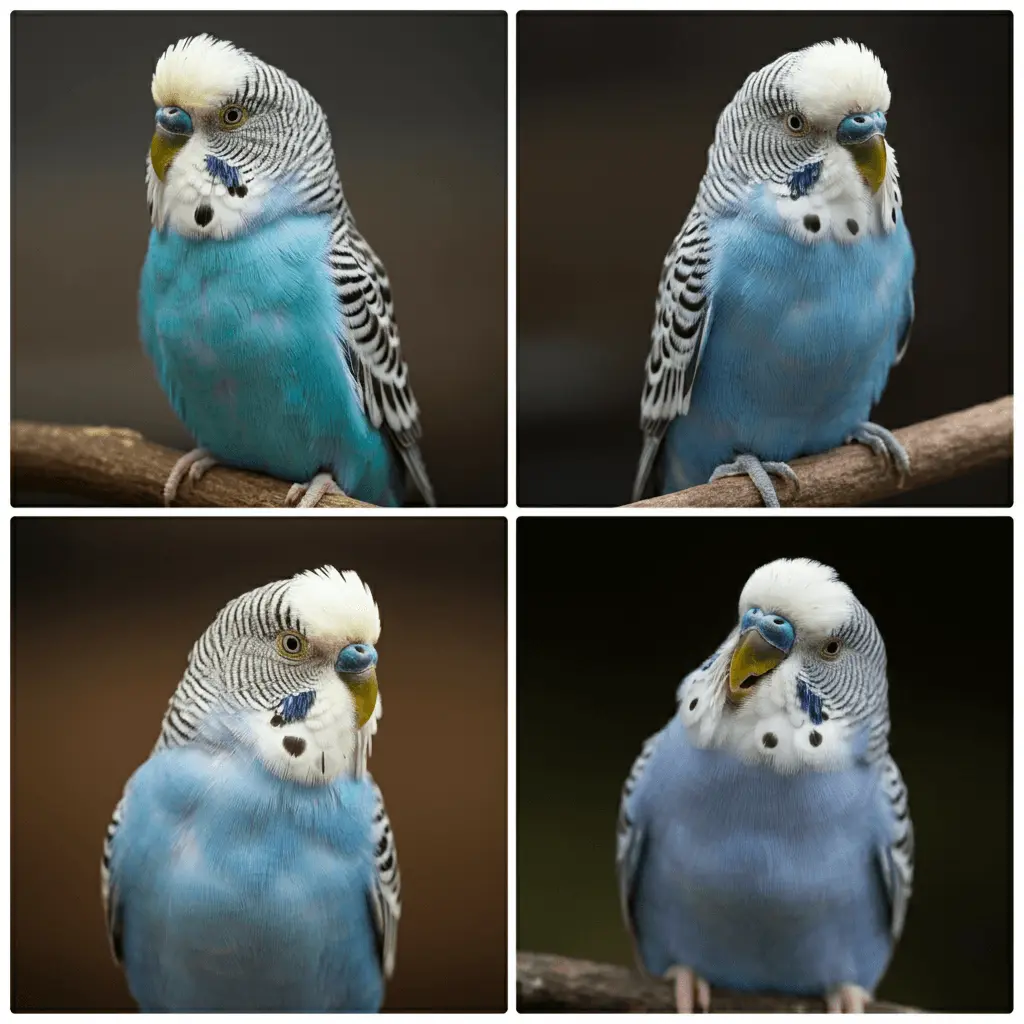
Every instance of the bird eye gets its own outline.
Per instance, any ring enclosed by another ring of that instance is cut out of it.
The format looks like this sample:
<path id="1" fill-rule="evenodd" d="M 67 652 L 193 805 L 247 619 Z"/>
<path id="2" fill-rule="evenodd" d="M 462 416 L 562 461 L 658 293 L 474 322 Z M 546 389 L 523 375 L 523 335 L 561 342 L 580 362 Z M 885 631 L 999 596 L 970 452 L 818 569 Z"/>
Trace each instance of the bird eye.
<path id="1" fill-rule="evenodd" d="M 276 643 L 278 652 L 290 660 L 297 660 L 305 657 L 308 651 L 308 642 L 305 637 L 296 631 L 288 630 L 278 634 Z"/>
<path id="2" fill-rule="evenodd" d="M 823 657 L 829 660 L 835 659 L 839 654 L 842 648 L 842 642 L 836 638 L 831 638 L 822 645 L 820 653 Z"/>
<path id="3" fill-rule="evenodd" d="M 247 120 L 248 114 L 245 109 L 237 105 L 231 104 L 221 109 L 219 113 L 220 122 L 225 127 L 231 129 L 237 128 Z"/>
<path id="4" fill-rule="evenodd" d="M 794 135 L 802 135 L 806 133 L 807 129 L 806 123 L 803 117 L 797 113 L 790 113 L 786 119 L 786 126 L 789 132 Z"/>

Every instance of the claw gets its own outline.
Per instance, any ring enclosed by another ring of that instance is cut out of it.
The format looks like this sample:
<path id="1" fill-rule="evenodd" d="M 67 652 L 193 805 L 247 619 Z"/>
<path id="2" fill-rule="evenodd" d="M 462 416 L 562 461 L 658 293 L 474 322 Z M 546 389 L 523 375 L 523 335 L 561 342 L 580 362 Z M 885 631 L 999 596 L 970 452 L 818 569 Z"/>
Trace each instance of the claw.
<path id="1" fill-rule="evenodd" d="M 183 481 L 187 477 L 191 484 L 197 484 L 206 472 L 217 464 L 217 460 L 206 450 L 202 448 L 197 448 L 179 458 L 172 469 L 164 486 L 163 493 L 164 506 L 171 506 Z"/>
<path id="2" fill-rule="evenodd" d="M 901 487 L 910 471 L 910 458 L 904 447 L 889 430 L 877 424 L 866 422 L 859 425 L 847 438 L 847 443 L 855 442 L 867 445 L 875 455 L 885 458 L 895 467 Z"/>
<path id="3" fill-rule="evenodd" d="M 770 479 L 769 474 L 785 479 L 794 485 L 799 491 L 799 482 L 795 473 L 787 463 L 772 461 L 761 462 L 757 457 L 749 453 L 738 454 L 733 463 L 723 464 L 716 468 L 709 479 L 709 483 L 728 476 L 747 475 L 756 487 L 766 507 L 779 508 L 780 504 L 775 488 Z"/>
<path id="4" fill-rule="evenodd" d="M 324 495 L 330 493 L 342 493 L 329 472 L 317 473 L 308 483 L 296 483 L 292 485 L 285 499 L 285 506 L 304 508 L 317 506 Z"/>
<path id="5" fill-rule="evenodd" d="M 832 1013 L 864 1013 L 867 1005 L 871 1000 L 871 994 L 861 987 L 853 984 L 842 984 L 829 991 L 825 997 L 827 1012 Z"/>
<path id="6" fill-rule="evenodd" d="M 692 969 L 680 966 L 673 966 L 665 973 L 665 977 L 674 980 L 674 984 L 677 1013 L 710 1012 L 710 987 L 708 982 L 695 974 Z"/>

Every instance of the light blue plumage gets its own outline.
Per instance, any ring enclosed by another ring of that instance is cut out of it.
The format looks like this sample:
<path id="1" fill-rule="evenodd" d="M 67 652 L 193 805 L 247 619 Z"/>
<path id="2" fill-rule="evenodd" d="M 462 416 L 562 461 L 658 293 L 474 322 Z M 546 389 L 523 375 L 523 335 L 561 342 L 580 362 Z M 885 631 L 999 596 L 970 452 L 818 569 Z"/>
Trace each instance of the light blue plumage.
<path id="1" fill-rule="evenodd" d="M 288 502 L 314 506 L 323 494 L 336 489 L 373 504 L 394 505 L 404 501 L 406 471 L 428 504 L 434 499 L 420 454 L 418 410 L 401 356 L 389 281 L 382 265 L 358 231 L 343 195 L 324 114 L 308 92 L 283 73 L 229 43 L 202 36 L 175 43 L 160 59 L 153 80 L 157 124 L 146 171 L 153 226 L 140 289 L 140 332 L 163 389 L 199 447 L 179 462 L 168 481 L 164 497 L 170 503 L 186 475 L 195 482 L 212 465 L 224 463 L 295 481 Z"/>
<path id="2" fill-rule="evenodd" d="M 366 772 L 366 759 L 380 713 L 375 666 L 379 619 L 370 594 L 356 575 L 327 568 L 254 590 L 230 603 L 196 644 L 185 675 L 171 701 L 155 751 L 130 779 L 109 828 L 104 852 L 103 891 L 112 948 L 140 1008 L 147 1011 L 374 1012 L 382 1005 L 385 978 L 393 968 L 400 888 L 394 841 L 379 789 Z"/>
<path id="3" fill-rule="evenodd" d="M 338 339 L 342 332 L 341 315 L 327 263 L 330 240 L 329 217 L 287 216 L 231 239 L 214 243 L 153 230 L 143 272 L 140 311 L 142 339 L 174 410 L 202 448 L 217 453 L 218 461 L 297 481 L 309 480 L 326 468 L 343 492 L 378 505 L 399 505 L 404 488 L 403 474 L 383 433 L 370 425 Z"/>
<path id="4" fill-rule="evenodd" d="M 129 781 L 111 865 L 121 904 L 122 958 L 132 991 L 142 1010 L 212 1011 L 288 1012 L 298 1009 L 376 1011 L 383 999 L 383 982 L 368 894 L 373 884 L 372 816 L 375 796 L 370 782 L 343 779 L 316 788 L 278 779 L 259 760 L 238 752 L 225 755 L 221 743 L 196 740 L 189 747 L 161 751 L 144 764 Z"/>
<path id="5" fill-rule="evenodd" d="M 620 810 L 617 864 L 623 909 L 640 965 L 652 975 L 675 977 L 679 1009 L 707 1008 L 711 987 L 822 996 L 832 1010 L 860 1010 L 881 979 L 903 926 L 913 875 L 913 836 L 902 779 L 889 751 L 884 645 L 872 618 L 829 568 L 804 560 L 781 560 L 760 568 L 744 587 L 737 626 L 711 659 L 685 678 L 679 690 L 679 713 L 646 743 L 626 783 Z"/>
<path id="6" fill-rule="evenodd" d="M 870 422 L 870 411 L 883 392 L 890 369 L 905 353 L 914 313 L 912 290 L 914 256 L 903 214 L 895 157 L 885 138 L 889 90 L 877 58 L 859 45 L 838 40 L 786 55 L 750 77 L 722 115 L 696 202 L 665 260 L 642 401 L 643 449 L 633 494 L 640 498 L 653 474 L 657 493 L 675 491 L 739 472 L 751 475 L 767 505 L 779 504 L 768 473 L 795 480 L 787 461 L 852 441 L 864 442 L 906 474 L 910 466 L 906 453 L 888 431 Z"/>

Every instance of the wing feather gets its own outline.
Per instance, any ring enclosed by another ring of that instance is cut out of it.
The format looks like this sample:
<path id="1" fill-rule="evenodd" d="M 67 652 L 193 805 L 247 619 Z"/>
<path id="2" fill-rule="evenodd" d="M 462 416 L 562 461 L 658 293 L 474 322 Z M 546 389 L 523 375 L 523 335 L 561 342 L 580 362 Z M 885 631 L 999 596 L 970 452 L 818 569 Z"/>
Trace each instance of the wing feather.
<path id="1" fill-rule="evenodd" d="M 419 447 L 421 432 L 418 406 L 409 384 L 407 365 L 402 356 L 389 278 L 382 263 L 357 229 L 347 206 L 343 204 L 337 215 L 332 243 L 331 264 L 345 327 L 345 336 L 341 341 L 360 392 L 364 410 L 372 425 L 385 431 L 401 457 L 414 484 L 428 506 L 437 504 Z"/>
<path id="2" fill-rule="evenodd" d="M 642 857 L 645 840 L 644 830 L 633 818 L 632 798 L 661 734 L 660 732 L 645 741 L 639 754 L 632 766 L 622 789 L 617 824 L 616 853 L 616 867 L 621 911 L 628 932 L 630 936 L 636 962 L 643 969 L 636 936 L 632 908 L 637 871 Z"/>
<path id="3" fill-rule="evenodd" d="M 902 932 L 912 889 L 914 869 L 914 832 L 909 810 L 907 789 L 897 766 L 891 756 L 887 755 L 882 765 L 882 785 L 884 809 L 890 824 L 888 839 L 878 850 L 879 863 L 885 884 L 891 912 L 891 930 L 894 940 L 898 940 Z"/>
<path id="4" fill-rule="evenodd" d="M 382 968 L 386 978 L 391 977 L 394 969 L 397 941 L 397 929 L 401 911 L 401 881 L 394 836 L 379 787 L 374 782 L 375 806 L 373 817 L 373 837 L 375 853 L 375 880 L 372 896 L 375 923 Z"/>
<path id="5" fill-rule="evenodd" d="M 634 484 L 633 500 L 639 500 L 645 491 L 665 432 L 674 419 L 688 412 L 692 390 L 711 319 L 711 303 L 706 284 L 710 245 L 706 218 L 695 204 L 664 259 L 652 331 L 652 341 L 645 368 L 645 379 L 641 401 L 641 426 L 644 442 Z"/>

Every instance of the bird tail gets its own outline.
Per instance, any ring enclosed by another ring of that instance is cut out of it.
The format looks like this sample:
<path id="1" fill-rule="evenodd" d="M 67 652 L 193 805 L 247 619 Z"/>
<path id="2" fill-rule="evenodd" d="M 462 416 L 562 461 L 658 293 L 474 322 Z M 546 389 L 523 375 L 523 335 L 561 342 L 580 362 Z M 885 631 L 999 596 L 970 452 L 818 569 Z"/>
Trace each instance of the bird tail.
<path id="1" fill-rule="evenodd" d="M 662 433 L 656 434 L 645 433 L 643 447 L 639 461 L 633 488 L 632 501 L 640 501 L 643 497 L 661 445 Z"/>
<path id="2" fill-rule="evenodd" d="M 418 445 L 414 444 L 406 446 L 400 446 L 400 453 L 412 480 L 427 506 L 436 508 L 436 501 L 433 489 L 421 454 Z"/>

